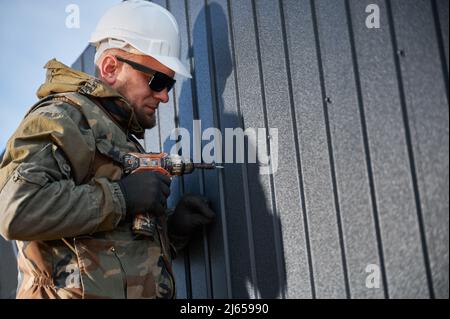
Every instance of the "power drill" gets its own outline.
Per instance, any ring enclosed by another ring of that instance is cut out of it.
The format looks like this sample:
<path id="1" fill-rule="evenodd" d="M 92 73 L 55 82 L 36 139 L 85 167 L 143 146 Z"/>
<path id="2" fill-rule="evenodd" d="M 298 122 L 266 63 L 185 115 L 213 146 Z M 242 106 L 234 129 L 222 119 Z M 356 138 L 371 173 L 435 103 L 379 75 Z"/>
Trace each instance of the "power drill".
<path id="1" fill-rule="evenodd" d="M 170 177 L 193 173 L 192 172 L 196 169 L 207 169 L 224 168 L 213 163 L 209 164 L 205 163 L 193 163 L 191 160 L 175 154 L 171 155 L 163 152 L 161 153 L 128 153 L 123 157 L 124 174 L 130 174 L 147 170 L 160 172 L 160 173 Z M 147 237 L 154 241 L 157 219 L 154 217 L 147 213 L 140 212 L 136 213 L 132 225 L 132 230 L 135 235 Z"/>

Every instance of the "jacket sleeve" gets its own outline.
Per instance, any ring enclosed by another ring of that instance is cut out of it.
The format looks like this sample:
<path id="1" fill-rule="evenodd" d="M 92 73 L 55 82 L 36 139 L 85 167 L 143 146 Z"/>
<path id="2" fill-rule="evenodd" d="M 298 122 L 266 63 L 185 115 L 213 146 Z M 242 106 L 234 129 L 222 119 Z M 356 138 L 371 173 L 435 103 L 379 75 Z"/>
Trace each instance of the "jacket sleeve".
<path id="1" fill-rule="evenodd" d="M 0 166 L 0 232 L 5 239 L 26 240 L 50 240 L 87 234 L 115 229 L 125 214 L 125 202 L 119 186 L 105 177 L 95 178 L 84 184 L 76 182 L 74 176 L 82 174 L 78 167 L 88 167 L 95 153 L 95 140 L 90 131 L 80 127 L 81 119 L 79 115 L 71 116 L 62 108 L 44 107 L 25 118 L 9 142 L 3 161 Z"/>

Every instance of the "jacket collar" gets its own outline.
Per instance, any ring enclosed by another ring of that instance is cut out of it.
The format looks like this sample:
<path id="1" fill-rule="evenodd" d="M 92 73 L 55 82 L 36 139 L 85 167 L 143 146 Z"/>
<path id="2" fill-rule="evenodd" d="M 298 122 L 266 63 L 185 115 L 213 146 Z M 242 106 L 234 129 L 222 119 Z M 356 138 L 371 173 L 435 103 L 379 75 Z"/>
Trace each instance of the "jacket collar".
<path id="1" fill-rule="evenodd" d="M 144 130 L 137 121 L 133 108 L 129 105 L 125 98 L 114 89 L 100 80 L 83 72 L 75 70 L 54 59 L 52 59 L 43 67 L 47 69 L 46 80 L 39 88 L 36 95 L 41 98 L 54 94 L 72 92 L 76 92 L 92 98 L 96 102 L 100 103 L 108 113 L 127 133 L 131 133 L 135 135 L 139 138 L 143 138 L 144 134 Z"/>

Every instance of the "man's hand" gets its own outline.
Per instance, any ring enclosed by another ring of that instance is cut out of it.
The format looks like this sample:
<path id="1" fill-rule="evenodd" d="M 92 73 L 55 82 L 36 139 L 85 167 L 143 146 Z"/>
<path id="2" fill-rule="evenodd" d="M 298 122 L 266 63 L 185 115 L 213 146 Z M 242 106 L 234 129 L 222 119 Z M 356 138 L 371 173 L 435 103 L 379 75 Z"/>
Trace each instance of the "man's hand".
<path id="1" fill-rule="evenodd" d="M 168 225 L 170 233 L 177 236 L 190 237 L 195 230 L 199 227 L 210 223 L 214 220 L 215 214 L 209 207 L 209 200 L 203 196 L 190 194 L 185 194 L 177 205 L 173 214 L 169 218 Z"/>
<path id="2" fill-rule="evenodd" d="M 139 212 L 141 213 L 146 212 L 158 216 L 164 214 L 167 203 L 167 198 L 170 194 L 170 187 L 171 179 L 168 177 L 158 172 L 152 171 L 145 171 L 141 172 L 137 172 L 129 175 L 117 182 L 119 185 L 125 198 L 127 210 L 127 218 Z"/>

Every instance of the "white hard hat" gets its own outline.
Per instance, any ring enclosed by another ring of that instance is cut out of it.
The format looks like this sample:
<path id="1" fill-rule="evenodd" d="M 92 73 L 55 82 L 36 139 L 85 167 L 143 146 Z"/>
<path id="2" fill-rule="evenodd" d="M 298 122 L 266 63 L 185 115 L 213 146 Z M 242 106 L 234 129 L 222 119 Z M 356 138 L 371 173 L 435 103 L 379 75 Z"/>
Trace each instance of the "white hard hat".
<path id="1" fill-rule="evenodd" d="M 130 46 L 134 48 L 143 55 L 149 55 L 161 63 L 175 72 L 186 77 L 191 78 L 190 72 L 186 68 L 180 60 L 181 48 L 180 46 L 181 42 L 178 25 L 172 14 L 164 8 L 158 5 L 148 1 L 136 0 L 129 0 L 121 3 L 109 9 L 102 17 L 98 23 L 96 29 L 91 36 L 90 42 L 96 45 L 97 49 L 96 60 L 104 50 L 111 48 L 120 48 L 124 49 Z"/>

